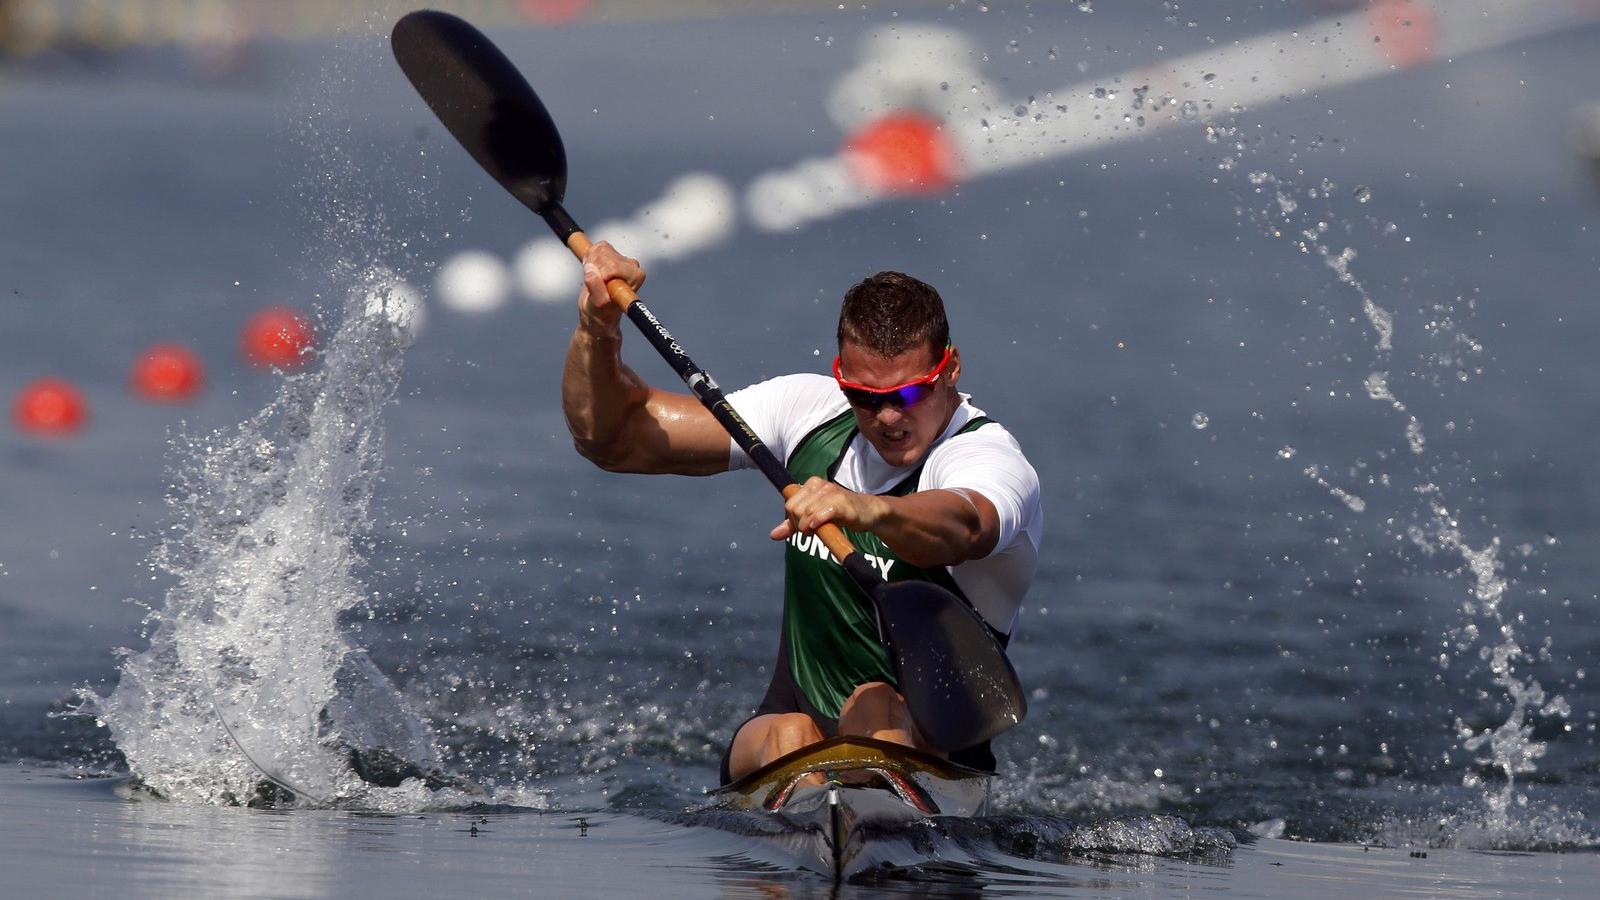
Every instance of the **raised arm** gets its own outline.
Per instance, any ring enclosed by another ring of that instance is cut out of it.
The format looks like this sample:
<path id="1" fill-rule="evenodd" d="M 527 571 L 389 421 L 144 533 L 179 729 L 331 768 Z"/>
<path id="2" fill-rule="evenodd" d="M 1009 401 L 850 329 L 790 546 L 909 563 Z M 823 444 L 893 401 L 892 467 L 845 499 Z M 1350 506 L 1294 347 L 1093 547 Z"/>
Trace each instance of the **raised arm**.
<path id="1" fill-rule="evenodd" d="M 597 242 L 584 258 L 584 287 L 578 301 L 578 323 L 569 345 L 562 377 L 562 404 L 567 423 L 579 453 L 607 471 L 658 474 L 709 475 L 729 469 L 729 440 L 726 433 L 697 399 L 686 393 L 667 392 L 651 386 L 620 360 L 623 309 L 607 295 L 605 281 L 621 278 L 637 291 L 646 277 L 637 260 L 624 257 L 606 242 Z"/>

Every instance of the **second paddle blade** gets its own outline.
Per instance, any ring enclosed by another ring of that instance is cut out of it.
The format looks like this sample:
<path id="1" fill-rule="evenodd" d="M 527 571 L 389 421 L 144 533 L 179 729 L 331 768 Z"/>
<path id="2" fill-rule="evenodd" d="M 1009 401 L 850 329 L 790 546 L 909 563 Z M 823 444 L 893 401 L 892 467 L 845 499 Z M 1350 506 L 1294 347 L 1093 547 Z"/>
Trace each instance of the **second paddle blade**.
<path id="1" fill-rule="evenodd" d="M 505 188 L 533 211 L 541 213 L 564 198 L 567 169 L 564 149 L 554 122 L 534 91 L 506 56 L 475 27 L 448 13 L 426 10 L 402 16 L 392 31 L 391 44 L 400 67 L 434 113 L 478 163 Z"/>
<path id="2" fill-rule="evenodd" d="M 1026 714 L 1026 702 L 1018 677 L 998 642 L 973 610 L 948 591 L 926 582 L 906 581 L 880 587 L 876 598 L 887 644 L 896 669 L 900 690 L 923 737 L 939 749 L 949 752 L 981 744 L 1019 723 Z"/>

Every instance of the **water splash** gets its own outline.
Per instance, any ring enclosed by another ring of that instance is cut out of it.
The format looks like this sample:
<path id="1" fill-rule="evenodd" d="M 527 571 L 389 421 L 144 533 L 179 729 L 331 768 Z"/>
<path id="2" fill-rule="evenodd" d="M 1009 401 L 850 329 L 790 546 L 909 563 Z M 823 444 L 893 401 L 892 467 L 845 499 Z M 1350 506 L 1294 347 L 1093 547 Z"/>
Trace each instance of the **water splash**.
<path id="1" fill-rule="evenodd" d="M 1536 761 L 1546 753 L 1546 743 L 1534 739 L 1531 713 L 1568 718 L 1572 710 L 1561 695 L 1550 696 L 1533 676 L 1517 672 L 1517 662 L 1526 658 L 1513 623 L 1506 619 L 1501 607 L 1509 585 L 1503 574 L 1498 536 L 1482 547 L 1471 547 L 1458 528 L 1456 518 L 1438 487 L 1430 483 L 1417 488 L 1432 513 L 1427 527 L 1413 526 L 1408 535 L 1427 554 L 1443 552 L 1459 555 L 1471 580 L 1471 599 L 1464 608 L 1466 616 L 1486 618 L 1491 626 L 1487 632 L 1500 636 L 1497 643 L 1479 643 L 1478 656 L 1488 664 L 1492 682 L 1512 701 L 1506 720 L 1496 727 L 1477 730 L 1457 718 L 1454 723 L 1462 748 L 1476 755 L 1477 763 L 1498 770 L 1505 780 L 1500 790 L 1487 794 L 1488 814 L 1480 829 L 1473 830 L 1485 846 L 1499 846 L 1520 829 L 1512 814 L 1514 806 L 1525 804 L 1527 798 L 1517 793 L 1517 776 L 1537 771 Z M 1480 640 L 1481 631 L 1469 622 L 1457 635 L 1467 647 Z M 1483 778 L 1469 772 L 1462 781 L 1468 788 L 1484 787 Z"/>
<path id="2" fill-rule="evenodd" d="M 1367 506 L 1366 501 L 1361 497 L 1331 483 L 1325 475 L 1320 467 L 1316 465 L 1309 465 L 1302 470 L 1304 474 L 1351 510 L 1358 513 L 1366 511 Z M 1286 459 L 1292 457 L 1283 457 L 1281 451 L 1279 456 Z"/>
<path id="3" fill-rule="evenodd" d="M 1534 772 L 1548 745 L 1534 737 L 1533 715 L 1570 718 L 1571 710 L 1563 697 L 1549 695 L 1533 676 L 1517 669 L 1528 658 L 1513 622 L 1503 613 L 1502 604 L 1511 586 L 1504 575 L 1498 535 L 1482 546 L 1473 546 L 1461 532 L 1457 516 L 1439 486 L 1428 480 L 1413 489 L 1421 503 L 1404 535 L 1427 556 L 1442 555 L 1459 559 L 1458 573 L 1470 580 L 1470 599 L 1462 608 L 1463 623 L 1452 633 L 1459 653 L 1474 649 L 1511 707 L 1499 726 L 1479 729 L 1456 718 L 1455 731 L 1460 746 L 1505 781 L 1498 791 L 1490 791 L 1478 771 L 1466 772 L 1461 783 L 1471 790 L 1486 790 L 1480 810 L 1449 815 L 1434 823 L 1448 833 L 1432 835 L 1429 843 L 1479 848 L 1593 845 L 1594 837 L 1572 827 L 1561 809 L 1528 810 L 1529 797 L 1517 789 L 1517 777 Z M 1358 253 L 1349 246 L 1335 253 L 1327 241 L 1329 211 L 1314 214 L 1293 202 L 1286 185 L 1268 171 L 1251 172 L 1248 180 L 1258 194 L 1271 190 L 1275 204 L 1253 216 L 1271 237 L 1292 237 L 1301 252 L 1316 254 L 1335 274 L 1337 281 L 1355 292 L 1376 341 L 1375 352 L 1384 359 L 1394 350 L 1394 313 L 1380 305 L 1351 268 Z M 1404 418 L 1404 432 L 1411 454 L 1422 458 L 1427 447 L 1422 424 L 1392 389 L 1387 371 L 1372 371 L 1364 380 L 1366 395 Z M 1365 511 L 1366 502 L 1331 484 L 1315 464 L 1303 472 L 1355 512 Z M 1326 180 L 1307 195 L 1331 201 L 1334 185 Z M 1476 340 L 1457 333 L 1455 343 L 1474 353 L 1482 351 Z M 1428 324 L 1429 331 L 1453 330 L 1454 322 L 1442 317 Z M 1372 191 L 1362 185 L 1352 194 L 1356 203 L 1369 203 Z M 1442 366 L 1460 366 L 1455 356 L 1443 355 L 1435 360 Z M 1441 666 L 1448 666 L 1449 656 L 1441 656 Z"/>
<path id="4" fill-rule="evenodd" d="M 83 708 L 107 727 L 135 775 L 152 790 L 172 799 L 205 803 L 248 803 L 274 794 L 263 782 L 291 791 L 298 803 L 371 802 L 375 788 L 359 776 L 353 752 L 380 748 L 420 771 L 438 767 L 438 753 L 427 724 L 337 627 L 340 614 L 362 602 L 366 594 L 356 575 L 363 560 L 359 543 L 370 530 L 369 505 L 382 465 L 382 411 L 395 394 L 408 337 L 403 291 L 390 271 L 375 267 L 356 274 L 341 324 L 321 355 L 321 369 L 285 379 L 274 401 L 236 427 L 174 441 L 173 481 L 166 500 L 172 524 L 149 562 L 176 580 L 161 606 L 149 615 L 150 647 L 125 654 L 118 684 L 108 697 L 82 691 Z"/>
<path id="5" fill-rule="evenodd" d="M 1405 430 L 1407 441 L 1412 453 L 1420 455 L 1424 452 L 1426 443 L 1420 421 L 1410 413 L 1405 404 L 1395 397 L 1388 387 L 1388 374 L 1384 372 L 1373 372 L 1364 380 L 1364 386 L 1370 398 L 1374 400 L 1387 403 L 1398 413 L 1408 418 Z"/>

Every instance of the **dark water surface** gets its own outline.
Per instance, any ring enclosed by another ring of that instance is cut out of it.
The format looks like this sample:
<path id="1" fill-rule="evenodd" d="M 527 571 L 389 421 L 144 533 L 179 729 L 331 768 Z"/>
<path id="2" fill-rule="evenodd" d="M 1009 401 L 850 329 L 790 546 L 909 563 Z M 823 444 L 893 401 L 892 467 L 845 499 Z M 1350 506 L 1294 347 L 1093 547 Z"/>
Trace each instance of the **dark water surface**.
<path id="1" fill-rule="evenodd" d="M 838 293 L 866 272 L 893 267 L 926 277 L 946 295 L 974 401 L 1009 426 L 1042 474 L 1046 551 L 1011 649 L 1032 701 L 1029 720 L 1000 740 L 996 812 L 1038 823 L 1163 815 L 1268 838 L 1533 851 L 1600 845 L 1593 663 L 1600 649 L 1594 444 L 1600 207 L 1570 144 L 1571 110 L 1593 99 L 1597 31 L 1588 26 L 1240 113 L 1214 144 L 1197 124 L 984 178 L 938 196 L 885 202 L 780 236 L 745 228 L 718 248 L 652 267 L 647 296 L 699 361 L 728 386 L 827 365 Z M 340 324 L 354 272 L 379 263 L 426 288 L 439 261 L 463 248 L 510 255 L 542 228 L 499 192 L 432 122 L 373 35 L 334 42 L 263 46 L 247 72 L 221 84 L 194 84 L 143 53 L 91 63 L 57 59 L 0 70 L 0 359 L 6 395 L 43 373 L 78 379 L 94 410 L 84 435 L 58 443 L 0 433 L 0 760 L 122 774 L 134 753 L 87 717 L 55 717 L 84 683 L 106 696 L 118 681 L 118 647 L 145 649 L 175 575 L 143 561 L 173 521 L 165 467 L 242 438 L 304 446 L 294 426 L 269 423 L 169 451 L 168 431 L 230 429 L 274 398 L 280 380 L 236 362 L 236 330 L 254 308 L 281 301 L 319 310 L 325 338 Z M 766 686 L 778 630 L 780 552 L 765 539 L 779 506 L 754 474 L 706 480 L 604 475 L 572 453 L 556 392 L 571 308 L 519 302 L 475 318 L 434 306 L 414 347 L 382 350 L 393 371 L 324 375 L 335 389 L 398 380 L 397 401 L 348 427 L 386 434 L 383 474 L 350 473 L 362 510 L 320 474 L 275 468 L 276 484 L 310 491 L 285 534 L 354 533 L 347 556 L 291 558 L 337 594 L 323 630 L 307 635 L 263 619 L 257 651 L 293 660 L 296 646 L 363 646 L 435 735 L 443 764 L 521 808 L 520 836 L 549 858 L 590 859 L 543 824 L 586 814 L 671 857 L 751 859 L 735 837 L 678 836 L 667 822 L 713 784 L 722 747 Z M 819 98 L 881 13 L 497 32 L 549 101 L 573 160 L 569 205 L 583 220 L 628 215 L 684 171 L 713 171 L 735 184 L 838 145 Z M 1272 5 L 1231 19 L 1146 5 L 1115 13 L 968 9 L 903 17 L 963 28 L 1008 96 L 1114 74 L 1160 57 L 1295 24 L 1310 13 Z M 209 363 L 209 390 L 192 408 L 144 407 L 124 392 L 125 370 L 139 348 L 159 340 L 188 340 Z M 199 752 L 151 729 L 141 745 L 165 760 Z M 418 795 L 378 804 L 402 816 L 450 803 Z M 628 358 L 657 384 L 671 376 L 633 340 Z M 1362 299 L 1394 317 L 1390 349 Z M 639 859 L 614 869 L 624 881 L 655 870 Z M 708 876 L 670 871 L 685 894 Z M 262 562 L 244 580 L 284 577 Z"/>

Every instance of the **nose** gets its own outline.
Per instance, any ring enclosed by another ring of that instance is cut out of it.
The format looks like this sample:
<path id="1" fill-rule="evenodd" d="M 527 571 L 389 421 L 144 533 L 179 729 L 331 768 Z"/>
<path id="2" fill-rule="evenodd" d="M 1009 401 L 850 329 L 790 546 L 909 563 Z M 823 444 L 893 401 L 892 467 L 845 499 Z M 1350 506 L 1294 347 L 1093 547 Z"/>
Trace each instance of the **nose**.
<path id="1" fill-rule="evenodd" d="M 896 427 L 904 423 L 906 417 L 906 413 L 903 407 L 886 403 L 877 410 L 876 418 L 879 423 L 887 427 Z"/>

